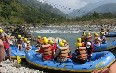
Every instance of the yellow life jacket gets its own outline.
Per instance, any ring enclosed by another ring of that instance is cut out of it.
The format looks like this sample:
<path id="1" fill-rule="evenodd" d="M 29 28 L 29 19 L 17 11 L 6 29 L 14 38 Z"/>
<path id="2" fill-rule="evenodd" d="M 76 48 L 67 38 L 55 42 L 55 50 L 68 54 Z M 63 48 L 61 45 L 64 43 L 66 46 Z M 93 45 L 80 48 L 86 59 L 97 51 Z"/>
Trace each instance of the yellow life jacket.
<path id="1" fill-rule="evenodd" d="M 87 58 L 87 56 L 86 47 L 79 47 L 78 51 L 79 49 L 79 56 L 78 54 L 77 59 L 86 60 Z"/>
<path id="2" fill-rule="evenodd" d="M 50 47 L 50 44 L 46 45 L 42 45 L 43 51 L 43 56 L 49 56 L 53 54 L 53 52 Z"/>
<path id="3" fill-rule="evenodd" d="M 62 58 L 67 58 L 68 56 L 69 51 L 68 47 L 60 47 L 59 50 L 60 48 L 60 52 L 59 57 Z"/>

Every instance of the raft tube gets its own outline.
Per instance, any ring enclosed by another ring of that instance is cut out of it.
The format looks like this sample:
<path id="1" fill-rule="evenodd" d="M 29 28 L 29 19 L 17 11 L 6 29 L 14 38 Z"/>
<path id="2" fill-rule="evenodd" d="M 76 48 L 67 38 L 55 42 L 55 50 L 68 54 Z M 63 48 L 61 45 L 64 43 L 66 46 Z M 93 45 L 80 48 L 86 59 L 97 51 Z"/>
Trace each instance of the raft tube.
<path id="1" fill-rule="evenodd" d="M 116 46 L 116 41 L 112 41 L 114 42 L 105 43 L 107 44 L 102 44 L 98 45 L 94 44 L 94 51 L 106 51 L 111 50 L 115 50 Z"/>
<path id="2" fill-rule="evenodd" d="M 13 45 L 10 45 L 11 57 L 12 58 L 17 58 L 17 56 L 22 57 L 20 58 L 25 58 L 25 52 L 18 49 L 17 46 Z M 8 58 L 8 51 L 6 51 L 6 54 Z"/>
<path id="3" fill-rule="evenodd" d="M 25 51 L 24 50 L 20 50 L 16 47 L 18 46 L 12 45 L 10 45 L 11 55 L 12 58 L 16 58 L 18 56 L 22 58 L 25 58 Z M 39 49 L 37 47 L 33 45 L 32 47 L 32 51 L 33 50 L 35 51 Z M 8 55 L 8 51 L 6 51 L 7 57 Z"/>
<path id="4" fill-rule="evenodd" d="M 64 63 L 60 63 L 56 61 L 52 60 L 48 61 L 42 61 L 42 56 L 41 54 L 39 55 L 36 54 L 38 53 L 32 50 L 31 50 L 27 52 L 26 53 L 26 61 L 31 65 L 32 65 L 37 68 L 46 70 L 47 71 L 57 72 L 55 71 L 60 72 L 58 71 L 67 72 L 90 72 L 94 70 L 100 70 L 110 66 L 115 60 L 115 57 L 111 52 L 107 51 L 93 53 L 90 63 L 88 60 L 85 64 L 81 64 L 75 63 L 70 59 L 68 59 L 68 61 Z"/>
<path id="5" fill-rule="evenodd" d="M 116 37 L 116 32 L 111 32 L 105 35 L 107 37 Z"/>

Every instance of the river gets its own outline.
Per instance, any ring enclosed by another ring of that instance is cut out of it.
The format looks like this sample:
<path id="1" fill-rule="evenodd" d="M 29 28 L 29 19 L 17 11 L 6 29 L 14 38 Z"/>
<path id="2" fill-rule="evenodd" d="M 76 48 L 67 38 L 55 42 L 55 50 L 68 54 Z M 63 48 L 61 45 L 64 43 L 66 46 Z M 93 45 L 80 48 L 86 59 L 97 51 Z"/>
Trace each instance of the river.
<path id="1" fill-rule="evenodd" d="M 32 35 L 34 35 L 36 37 L 39 35 L 43 37 L 45 36 L 46 37 L 59 37 L 65 39 L 66 39 L 70 46 L 72 53 L 75 49 L 75 43 L 78 37 L 81 37 L 82 33 L 83 32 L 78 32 L 80 33 L 32 33 Z M 116 40 L 116 37 L 109 37 L 111 38 L 107 38 L 107 42 L 110 42 Z M 116 57 L 116 51 L 112 51 L 114 54 Z M 92 35 L 93 35 L 93 34 L 92 33 Z"/>

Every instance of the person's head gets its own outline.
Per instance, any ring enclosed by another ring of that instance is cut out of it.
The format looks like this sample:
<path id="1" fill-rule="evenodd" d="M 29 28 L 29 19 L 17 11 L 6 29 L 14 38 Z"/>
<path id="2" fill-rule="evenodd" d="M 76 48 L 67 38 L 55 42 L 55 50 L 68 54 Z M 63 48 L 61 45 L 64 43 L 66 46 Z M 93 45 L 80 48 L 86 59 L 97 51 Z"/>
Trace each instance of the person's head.
<path id="1" fill-rule="evenodd" d="M 91 33 L 89 31 L 87 36 L 91 36 Z"/>
<path id="2" fill-rule="evenodd" d="M 92 38 L 88 36 L 87 39 L 87 41 L 92 41 Z"/>
<path id="3" fill-rule="evenodd" d="M 42 38 L 40 37 L 42 36 L 38 36 L 38 39 Z"/>
<path id="4" fill-rule="evenodd" d="M 101 41 L 101 39 L 99 38 L 95 38 L 95 44 L 99 44 Z"/>
<path id="5" fill-rule="evenodd" d="M 48 43 L 51 45 L 53 45 L 55 43 L 51 40 L 50 39 Z"/>
<path id="6" fill-rule="evenodd" d="M 18 37 L 20 40 L 22 36 L 20 35 L 18 35 Z"/>
<path id="7" fill-rule="evenodd" d="M 66 45 L 62 42 L 59 43 L 60 47 L 64 47 Z"/>
<path id="8" fill-rule="evenodd" d="M 105 35 L 105 32 L 100 32 L 101 35 Z"/>
<path id="9" fill-rule="evenodd" d="M 80 39 L 79 37 L 77 40 L 78 43 L 81 43 L 82 41 L 81 37 Z"/>
<path id="10" fill-rule="evenodd" d="M 2 34 L 4 32 L 1 28 L 0 30 L 0 34 Z"/>
<path id="11" fill-rule="evenodd" d="M 99 37 L 99 34 L 95 32 L 94 35 L 94 37 Z"/>
<path id="12" fill-rule="evenodd" d="M 106 30 L 103 28 L 101 28 L 101 32 L 104 32 Z"/>
<path id="13" fill-rule="evenodd" d="M 63 43 L 68 45 L 68 44 L 66 40 L 62 40 Z"/>
<path id="14" fill-rule="evenodd" d="M 76 43 L 76 47 L 82 47 L 82 43 Z"/>
<path id="15" fill-rule="evenodd" d="M 87 42 L 86 45 L 87 48 L 90 48 L 91 46 L 91 42 Z"/>
<path id="16" fill-rule="evenodd" d="M 83 32 L 82 36 L 86 36 L 86 34 L 87 33 Z"/>
<path id="17" fill-rule="evenodd" d="M 30 41 L 25 42 L 27 43 L 27 46 L 30 46 Z"/>
<path id="18" fill-rule="evenodd" d="M 27 42 L 27 38 L 22 39 L 25 41 L 23 42 Z"/>
<path id="19" fill-rule="evenodd" d="M 48 39 L 47 38 L 43 40 L 44 45 L 45 44 L 48 44 Z"/>

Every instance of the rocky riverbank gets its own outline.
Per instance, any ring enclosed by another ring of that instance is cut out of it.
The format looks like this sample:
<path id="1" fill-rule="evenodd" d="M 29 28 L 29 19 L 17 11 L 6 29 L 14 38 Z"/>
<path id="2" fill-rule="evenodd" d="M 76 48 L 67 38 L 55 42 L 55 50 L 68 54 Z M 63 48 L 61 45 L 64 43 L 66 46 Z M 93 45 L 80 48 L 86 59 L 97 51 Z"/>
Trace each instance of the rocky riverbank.
<path id="1" fill-rule="evenodd" d="M 26 63 L 19 64 L 18 65 L 17 60 L 11 61 L 7 60 L 2 62 L 2 67 L 0 67 L 0 73 L 45 73 L 45 72 L 34 69 L 27 67 L 28 64 Z"/>

